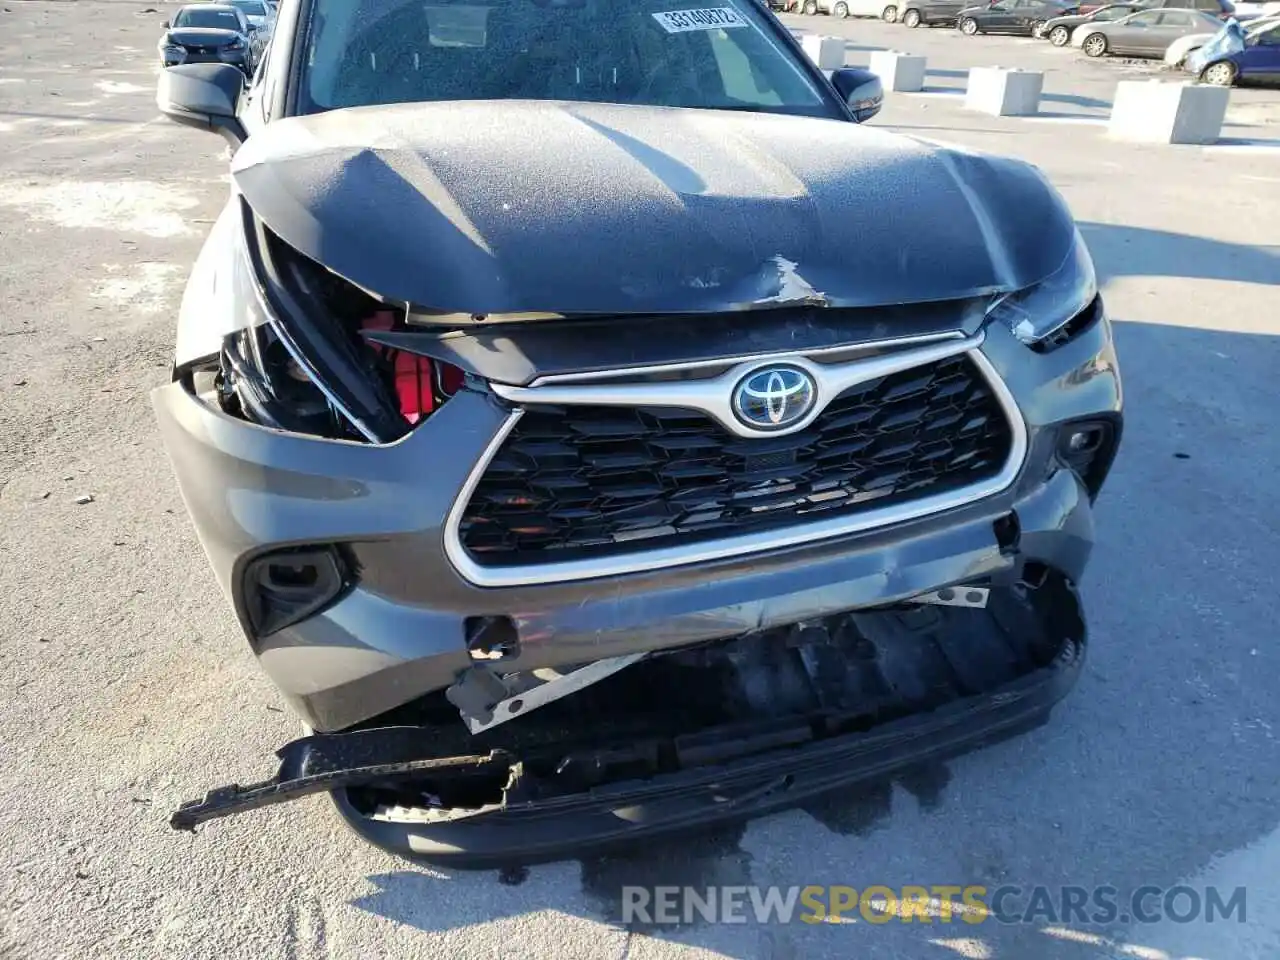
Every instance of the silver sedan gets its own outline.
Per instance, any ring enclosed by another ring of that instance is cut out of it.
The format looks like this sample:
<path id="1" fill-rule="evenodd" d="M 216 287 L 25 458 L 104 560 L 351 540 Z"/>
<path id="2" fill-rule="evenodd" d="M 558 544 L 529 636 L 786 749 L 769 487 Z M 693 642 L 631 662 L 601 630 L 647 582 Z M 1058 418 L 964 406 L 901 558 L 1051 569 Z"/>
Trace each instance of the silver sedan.
<path id="1" fill-rule="evenodd" d="M 1201 11 L 1185 9 L 1156 9 L 1141 11 L 1115 21 L 1082 25 L 1080 29 L 1086 31 L 1081 46 L 1087 56 L 1097 57 L 1109 54 L 1161 58 L 1170 44 L 1181 37 L 1198 33 L 1215 32 L 1223 25 L 1217 17 Z"/>

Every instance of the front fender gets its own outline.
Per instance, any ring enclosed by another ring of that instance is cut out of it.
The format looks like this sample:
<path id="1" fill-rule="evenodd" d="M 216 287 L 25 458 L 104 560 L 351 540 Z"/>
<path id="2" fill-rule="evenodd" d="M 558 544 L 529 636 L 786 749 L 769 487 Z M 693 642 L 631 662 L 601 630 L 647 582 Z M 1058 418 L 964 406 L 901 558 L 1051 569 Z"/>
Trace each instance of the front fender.
<path id="1" fill-rule="evenodd" d="M 184 291 L 178 317 L 175 356 L 175 367 L 180 368 L 194 361 L 219 354 L 226 336 L 249 323 L 249 314 L 236 310 L 230 278 L 235 267 L 235 257 L 240 255 L 236 232 L 242 229 L 238 216 L 239 198 L 233 192 L 217 218 L 194 264 Z"/>

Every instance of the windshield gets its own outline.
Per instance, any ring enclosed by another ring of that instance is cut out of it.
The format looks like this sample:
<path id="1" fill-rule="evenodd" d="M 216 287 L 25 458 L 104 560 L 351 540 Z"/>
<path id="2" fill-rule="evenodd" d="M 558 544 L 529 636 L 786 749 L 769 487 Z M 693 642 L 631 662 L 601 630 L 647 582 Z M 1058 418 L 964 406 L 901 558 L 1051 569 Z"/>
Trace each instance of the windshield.
<path id="1" fill-rule="evenodd" d="M 249 16 L 266 17 L 266 11 L 260 0 L 237 0 L 233 5 Z"/>
<path id="2" fill-rule="evenodd" d="M 493 0 L 484 4 L 443 0 L 314 0 L 308 33 L 300 109 L 304 112 L 363 105 L 436 100 L 497 99 L 570 100 L 766 111 L 818 116 L 836 116 L 826 98 L 766 24 L 755 0 L 720 0 L 724 6 L 694 9 L 679 0 Z"/>
<path id="3" fill-rule="evenodd" d="M 200 9 L 192 9 L 188 8 L 179 11 L 173 21 L 173 26 L 177 27 L 198 28 L 212 28 L 239 31 L 240 24 L 235 12 L 228 10 Z"/>

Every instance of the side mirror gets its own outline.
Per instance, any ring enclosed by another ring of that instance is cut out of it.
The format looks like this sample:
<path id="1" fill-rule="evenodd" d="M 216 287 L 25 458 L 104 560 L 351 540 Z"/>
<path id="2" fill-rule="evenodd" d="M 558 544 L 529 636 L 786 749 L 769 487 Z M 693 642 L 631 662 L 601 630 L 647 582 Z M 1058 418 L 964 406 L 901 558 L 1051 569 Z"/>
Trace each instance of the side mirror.
<path id="1" fill-rule="evenodd" d="M 844 68 L 832 72 L 832 82 L 837 91 L 845 100 L 849 106 L 857 123 L 864 123 L 879 113 L 883 103 L 883 86 L 878 76 L 865 69 L 857 68 Z"/>
<path id="2" fill-rule="evenodd" d="M 171 21 L 167 19 L 163 21 L 162 26 L 166 30 L 171 28 Z"/>
<path id="3" fill-rule="evenodd" d="M 237 67 L 223 63 L 181 64 L 161 70 L 156 101 L 161 112 L 176 123 L 221 134 L 230 144 L 233 150 L 247 139 L 247 134 L 237 115 L 237 108 L 244 85 L 244 75 Z"/>

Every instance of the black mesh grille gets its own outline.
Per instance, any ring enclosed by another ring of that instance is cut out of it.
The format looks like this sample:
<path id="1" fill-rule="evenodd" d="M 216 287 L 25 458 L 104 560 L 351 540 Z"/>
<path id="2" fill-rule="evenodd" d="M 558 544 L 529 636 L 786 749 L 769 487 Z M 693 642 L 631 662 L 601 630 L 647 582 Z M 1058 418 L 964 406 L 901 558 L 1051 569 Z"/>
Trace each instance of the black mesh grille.
<path id="1" fill-rule="evenodd" d="M 495 566 L 599 557 L 763 531 L 846 515 L 967 486 L 998 474 L 1010 453 L 1012 432 L 988 383 L 967 357 L 955 357 L 862 384 L 834 399 L 810 427 L 789 436 L 754 439 L 738 438 L 701 413 L 661 408 L 529 407 L 490 464 L 473 493 L 460 525 L 461 542 L 479 562 Z"/>

